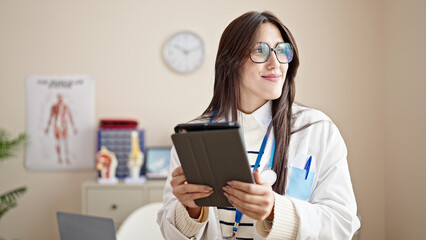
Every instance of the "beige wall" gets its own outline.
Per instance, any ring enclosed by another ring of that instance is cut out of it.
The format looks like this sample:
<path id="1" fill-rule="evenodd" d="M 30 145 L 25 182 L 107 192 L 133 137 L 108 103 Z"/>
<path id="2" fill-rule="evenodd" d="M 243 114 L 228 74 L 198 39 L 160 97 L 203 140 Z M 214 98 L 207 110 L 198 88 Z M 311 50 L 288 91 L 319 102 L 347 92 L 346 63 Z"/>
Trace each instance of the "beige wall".
<path id="1" fill-rule="evenodd" d="M 96 117 L 135 117 L 147 131 L 147 146 L 171 145 L 170 135 L 175 124 L 189 120 L 202 112 L 208 103 L 212 93 L 214 58 L 221 32 L 231 20 L 248 10 L 272 10 L 292 31 L 297 40 L 301 56 L 301 65 L 297 81 L 297 101 L 322 110 L 335 121 L 346 141 L 349 151 L 349 164 L 363 226 L 361 232 L 362 239 L 405 239 L 402 234 L 414 237 L 422 234 L 421 219 L 426 207 L 418 206 L 417 202 L 425 202 L 424 192 L 410 188 L 413 181 L 426 182 L 422 175 L 421 148 L 424 144 L 424 95 L 420 92 L 424 89 L 425 38 L 421 6 L 403 2 L 367 1 L 249 1 L 245 0 L 191 1 L 99 1 L 14 1 L 0 0 L 0 126 L 15 135 L 25 130 L 26 117 L 25 102 L 25 79 L 31 75 L 53 75 L 86 74 L 94 78 L 96 86 Z M 19 206 L 7 213 L 0 222 L 0 235 L 8 239 L 14 238 L 40 240 L 58 239 L 55 211 L 81 212 L 81 182 L 95 177 L 95 170 L 66 172 L 28 172 L 24 166 L 24 154 L 19 154 L 0 166 L 0 192 L 21 185 L 27 185 L 29 190 L 19 201 Z M 161 58 L 161 48 L 167 37 L 179 30 L 193 30 L 204 39 L 207 49 L 206 61 L 198 71 L 189 75 L 175 74 L 166 67 Z M 395 53 L 395 44 L 405 43 L 403 53 Z M 414 58 L 415 63 L 398 61 L 397 55 L 405 59 Z M 418 219 L 417 224 L 407 220 L 412 216 Z M 415 35 L 407 38 L 402 34 Z"/>
<path id="2" fill-rule="evenodd" d="M 426 143 L 425 139 L 426 133 L 426 96 L 424 92 L 426 88 L 426 44 L 426 17 L 425 13 L 426 1 L 397 1 L 393 0 L 388 3 L 386 10 L 386 33 L 384 41 L 387 51 L 385 55 L 386 69 L 385 73 L 387 112 L 386 116 L 387 120 L 386 177 L 386 235 L 388 240 L 409 239 L 426 239 L 426 233 L 425 229 L 426 223 L 426 190 L 425 186 L 426 180 L 425 172 L 426 168 Z"/>

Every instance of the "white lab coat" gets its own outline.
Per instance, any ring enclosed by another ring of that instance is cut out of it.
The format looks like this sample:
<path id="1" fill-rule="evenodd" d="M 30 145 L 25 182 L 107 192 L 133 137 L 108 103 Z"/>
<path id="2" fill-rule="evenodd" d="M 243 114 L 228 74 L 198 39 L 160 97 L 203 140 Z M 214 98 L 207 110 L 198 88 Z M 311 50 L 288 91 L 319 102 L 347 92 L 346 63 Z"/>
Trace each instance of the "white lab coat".
<path id="1" fill-rule="evenodd" d="M 336 126 L 326 115 L 319 111 L 293 104 L 293 112 L 301 112 L 291 129 L 298 129 L 308 123 L 320 121 L 305 129 L 293 134 L 290 141 L 288 157 L 288 172 L 287 177 L 286 196 L 276 196 L 290 199 L 294 204 L 296 212 L 300 220 L 297 239 L 335 239 L 339 240 L 351 238 L 354 233 L 361 225 L 356 215 L 357 208 L 349 173 L 347 161 L 347 150 L 344 142 Z M 165 239 L 188 239 L 175 226 L 174 212 L 177 200 L 173 194 L 170 183 L 171 175 L 167 180 L 163 196 L 164 206 L 159 211 L 157 221 Z M 210 206 L 207 224 L 195 235 L 193 239 L 221 239 L 221 235 L 216 208 Z M 267 170 L 272 146 L 271 136 L 268 140 L 259 170 Z M 176 150 L 172 148 L 170 172 L 180 165 Z M 275 215 L 272 231 L 278 231 L 285 222 L 279 220 L 280 216 Z M 304 170 L 308 157 L 312 156 L 309 176 L 306 181 Z M 254 229 L 254 239 L 264 239 L 257 234 Z"/>

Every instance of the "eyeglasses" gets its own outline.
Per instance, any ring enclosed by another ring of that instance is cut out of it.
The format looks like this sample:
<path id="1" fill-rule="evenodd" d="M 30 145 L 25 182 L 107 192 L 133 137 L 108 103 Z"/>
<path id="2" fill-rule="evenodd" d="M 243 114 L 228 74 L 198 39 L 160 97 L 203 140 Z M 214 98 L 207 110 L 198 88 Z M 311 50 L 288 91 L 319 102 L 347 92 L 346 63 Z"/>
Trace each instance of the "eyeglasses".
<path id="1" fill-rule="evenodd" d="M 283 64 L 291 62 L 293 57 L 293 51 L 292 46 L 288 43 L 281 42 L 276 44 L 275 48 L 271 48 L 267 43 L 263 42 L 257 42 L 253 51 L 251 52 L 250 57 L 251 61 L 255 63 L 262 63 L 266 62 L 269 58 L 271 54 L 271 50 L 275 52 L 276 57 L 279 63 Z"/>

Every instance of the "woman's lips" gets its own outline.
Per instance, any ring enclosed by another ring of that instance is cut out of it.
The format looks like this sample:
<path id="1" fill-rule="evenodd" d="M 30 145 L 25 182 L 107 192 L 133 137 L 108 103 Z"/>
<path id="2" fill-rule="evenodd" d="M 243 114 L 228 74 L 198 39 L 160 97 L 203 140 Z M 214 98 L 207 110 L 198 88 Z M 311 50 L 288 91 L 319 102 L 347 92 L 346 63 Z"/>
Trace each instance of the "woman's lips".
<path id="1" fill-rule="evenodd" d="M 281 77 L 281 75 L 275 74 L 268 74 L 270 75 L 261 76 L 264 78 L 269 81 L 276 82 L 280 81 Z"/>

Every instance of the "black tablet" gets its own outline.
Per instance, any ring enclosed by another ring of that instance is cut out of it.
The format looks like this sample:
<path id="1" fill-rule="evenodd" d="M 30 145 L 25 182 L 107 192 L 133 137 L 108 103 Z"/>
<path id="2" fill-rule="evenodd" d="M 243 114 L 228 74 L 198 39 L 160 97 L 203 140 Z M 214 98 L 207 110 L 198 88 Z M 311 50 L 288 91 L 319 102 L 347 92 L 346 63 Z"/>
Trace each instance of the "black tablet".
<path id="1" fill-rule="evenodd" d="M 197 124 L 193 125 L 189 124 L 181 124 L 176 127 L 177 132 L 171 136 L 176 149 L 183 170 L 188 183 L 206 185 L 212 187 L 214 192 L 213 194 L 205 198 L 196 199 L 195 202 L 198 206 L 211 206 L 228 207 L 232 206 L 224 195 L 221 187 L 226 186 L 228 181 L 235 180 L 251 183 L 254 183 L 243 140 L 238 123 L 219 123 Z"/>
<path id="2" fill-rule="evenodd" d="M 214 130 L 229 129 L 239 129 L 240 126 L 239 126 L 238 122 L 214 122 L 212 123 L 196 123 L 178 124 L 174 129 L 175 133 L 191 132 L 196 131 Z"/>

